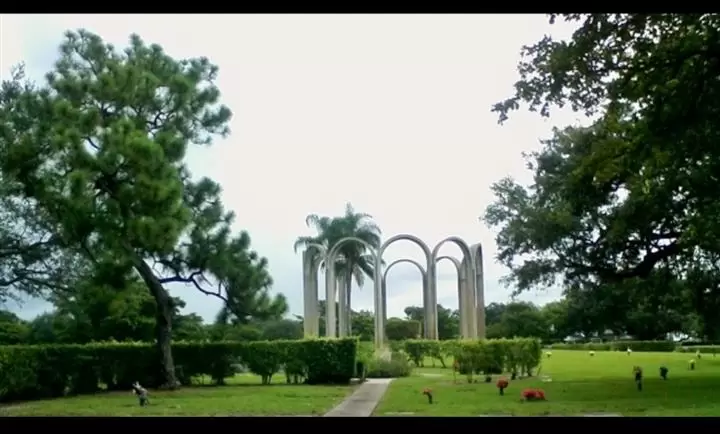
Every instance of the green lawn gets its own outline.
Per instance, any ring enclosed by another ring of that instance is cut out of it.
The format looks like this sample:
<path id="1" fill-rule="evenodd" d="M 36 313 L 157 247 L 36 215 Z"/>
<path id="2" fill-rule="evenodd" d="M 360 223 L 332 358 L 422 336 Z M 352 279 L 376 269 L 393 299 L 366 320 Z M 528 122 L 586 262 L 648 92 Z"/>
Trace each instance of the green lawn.
<path id="1" fill-rule="evenodd" d="M 115 392 L 19 403 L 0 407 L 0 416 L 136 416 L 140 415 L 157 416 L 210 416 L 293 415 L 320 416 L 338 404 L 352 392 L 352 386 L 324 386 L 290 385 L 284 384 L 284 376 L 278 375 L 273 384 L 266 386 L 260 385 L 260 377 L 244 374 L 228 380 L 228 385 L 219 387 L 205 386 L 187 387 L 174 392 L 162 391 L 150 391 L 150 405 L 144 408 L 139 406 L 136 397 L 129 392 Z"/>
<path id="2" fill-rule="evenodd" d="M 429 368 L 416 369 L 411 377 L 393 380 L 374 415 L 461 416 L 498 415 L 576 415 L 592 413 L 614 413 L 626 415 L 661 416 L 720 416 L 720 358 L 707 355 L 697 362 L 696 371 L 688 370 L 688 362 L 695 355 L 679 353 L 652 353 L 596 352 L 594 358 L 584 351 L 564 351 L 554 350 L 551 358 L 543 357 L 540 376 L 512 381 L 504 396 L 499 396 L 495 383 L 500 376 L 493 376 L 493 383 L 484 383 L 482 375 L 479 379 L 480 383 L 468 384 L 466 378 L 459 376 L 455 383 L 451 369 Z M 527 387 L 542 388 L 547 396 L 547 402 L 521 402 L 520 392 Z M 637 391 L 632 372 L 633 365 L 642 366 L 644 373 L 644 387 L 642 392 Z M 432 389 L 435 402 L 431 405 L 422 394 L 424 388 Z M 668 380 L 664 381 L 658 376 L 661 364 L 669 369 Z M 542 381 L 547 375 L 552 381 Z M 429 359 L 424 365 L 431 366 Z"/>

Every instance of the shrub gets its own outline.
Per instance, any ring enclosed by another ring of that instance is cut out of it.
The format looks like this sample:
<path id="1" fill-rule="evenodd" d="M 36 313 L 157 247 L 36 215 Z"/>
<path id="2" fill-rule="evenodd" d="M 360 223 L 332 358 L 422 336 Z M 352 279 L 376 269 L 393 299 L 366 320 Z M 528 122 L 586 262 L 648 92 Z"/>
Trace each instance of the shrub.
<path id="1" fill-rule="evenodd" d="M 424 367 L 424 359 L 430 355 L 431 351 L 431 347 L 439 345 L 439 341 L 414 339 L 403 341 L 399 349 L 393 349 L 393 351 L 399 351 L 403 350 L 408 356 L 411 361 L 418 367 Z"/>
<path id="2" fill-rule="evenodd" d="M 412 372 L 412 367 L 406 354 L 397 352 L 392 352 L 390 360 L 375 358 L 369 362 L 366 375 L 367 378 L 389 378 L 408 377 Z"/>
<path id="3" fill-rule="evenodd" d="M 362 379 L 366 379 L 367 368 L 374 357 L 375 353 L 374 344 L 370 342 L 362 342 L 362 341 L 358 343 L 356 361 L 355 377 Z"/>
<path id="4" fill-rule="evenodd" d="M 489 375 L 507 372 L 530 375 L 540 365 L 542 350 L 540 343 L 537 339 L 492 339 L 490 340 L 464 340 L 442 341 L 413 340 L 405 341 L 404 346 L 410 358 L 417 366 L 421 366 L 424 358 L 440 354 L 442 358 L 446 355 L 452 356 L 459 372 L 470 377 L 474 374 L 481 374 Z"/>
<path id="5" fill-rule="evenodd" d="M 676 351 L 680 352 L 691 353 L 695 353 L 699 352 L 703 354 L 716 354 L 720 353 L 720 346 L 708 345 L 698 345 L 696 346 L 683 346 L 677 347 Z"/>
<path id="6" fill-rule="evenodd" d="M 0 401 L 39 399 L 96 392 L 101 382 L 110 390 L 129 390 L 132 383 L 136 381 L 147 387 L 158 387 L 162 382 L 159 354 L 153 345 L 142 343 L 94 343 L 85 345 L 0 346 Z M 260 376 L 263 384 L 269 384 L 273 375 L 284 369 L 289 380 L 314 384 L 348 383 L 355 373 L 358 342 L 354 339 L 312 339 L 312 340 L 257 342 L 177 342 L 172 345 L 178 380 L 184 385 L 189 385 L 193 377 L 204 375 L 210 376 L 216 384 L 223 384 L 225 378 L 233 376 L 242 366 Z"/>
<path id="7" fill-rule="evenodd" d="M 560 344 L 554 344 L 550 346 L 552 349 L 565 350 L 603 351 L 624 351 L 629 348 L 635 352 L 671 352 L 676 350 L 677 344 L 672 341 L 612 341 L 614 342 L 594 343 L 582 343 Z"/>

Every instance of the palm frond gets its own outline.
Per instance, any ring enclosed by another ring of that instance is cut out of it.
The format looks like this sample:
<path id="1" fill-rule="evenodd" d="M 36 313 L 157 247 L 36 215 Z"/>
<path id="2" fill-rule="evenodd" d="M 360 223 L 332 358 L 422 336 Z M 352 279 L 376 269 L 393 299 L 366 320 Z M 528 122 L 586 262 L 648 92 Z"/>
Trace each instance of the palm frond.
<path id="1" fill-rule="evenodd" d="M 363 288 L 365 281 L 365 268 L 362 267 L 359 263 L 355 263 L 353 267 L 352 273 L 352 277 L 353 275 L 355 281 L 359 288 Z M 371 274 L 369 276 L 372 278 Z"/>
<path id="2" fill-rule="evenodd" d="M 322 244 L 322 240 L 317 237 L 305 236 L 297 238 L 293 246 L 294 252 L 297 253 L 298 249 L 305 247 L 310 244 Z"/>
<path id="3" fill-rule="evenodd" d="M 366 259 L 368 260 L 363 260 L 359 261 L 357 265 L 362 271 L 365 274 L 372 279 L 374 279 L 375 273 L 374 262 L 369 258 Z"/>

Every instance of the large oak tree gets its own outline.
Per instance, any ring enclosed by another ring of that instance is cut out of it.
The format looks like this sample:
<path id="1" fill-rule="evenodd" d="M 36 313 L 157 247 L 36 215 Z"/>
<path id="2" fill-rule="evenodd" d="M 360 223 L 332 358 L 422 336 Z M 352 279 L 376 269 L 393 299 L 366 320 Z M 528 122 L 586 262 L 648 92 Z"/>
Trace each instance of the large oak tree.
<path id="1" fill-rule="evenodd" d="M 595 117 L 589 127 L 570 127 L 557 130 L 540 151 L 528 157 L 535 178 L 528 188 L 506 178 L 492 186 L 497 199 L 487 210 L 485 221 L 498 229 L 499 259 L 512 270 L 510 278 L 519 290 L 552 284 L 559 275 L 567 285 L 593 286 L 602 283 L 618 283 L 633 278 L 648 279 L 655 271 L 668 269 L 677 279 L 694 276 L 697 305 L 713 303 L 720 297 L 720 283 L 715 266 L 720 248 L 720 198 L 716 191 L 720 173 L 720 127 L 717 122 L 720 111 L 720 16 L 713 14 L 573 14 L 549 17 L 576 23 L 577 29 L 569 40 L 561 41 L 547 37 L 524 48 L 514 95 L 493 107 L 504 122 L 512 111 L 524 106 L 548 117 L 554 108 L 565 106 Z M 656 289 L 664 292 L 669 284 Z"/>

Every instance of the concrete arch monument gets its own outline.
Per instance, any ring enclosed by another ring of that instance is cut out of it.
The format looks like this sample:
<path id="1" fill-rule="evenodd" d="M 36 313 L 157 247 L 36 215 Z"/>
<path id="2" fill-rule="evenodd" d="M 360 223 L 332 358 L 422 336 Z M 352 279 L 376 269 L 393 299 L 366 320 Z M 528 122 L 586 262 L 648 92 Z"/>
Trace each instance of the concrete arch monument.
<path id="1" fill-rule="evenodd" d="M 423 285 L 423 294 L 427 293 L 427 273 L 424 267 L 417 261 L 410 259 L 398 259 L 388 265 L 383 273 L 382 277 L 381 298 L 382 296 L 383 314 L 381 328 L 386 331 L 387 319 L 387 276 L 390 270 L 396 265 L 403 263 L 409 263 L 414 265 L 421 273 Z M 425 334 L 427 332 L 423 330 Z"/>
<path id="2" fill-rule="evenodd" d="M 419 238 L 410 234 L 399 234 L 389 238 L 383 243 L 377 253 L 375 259 L 375 268 L 376 272 L 374 276 L 375 292 L 375 344 L 376 348 L 384 348 L 385 344 L 385 331 L 383 325 L 383 319 L 386 315 L 382 301 L 382 274 L 377 270 L 382 270 L 382 257 L 385 251 L 389 246 L 398 241 L 404 240 L 412 242 L 422 249 L 426 260 L 426 265 L 423 286 L 425 289 L 423 296 L 423 305 L 425 309 L 424 327 L 426 339 L 437 339 L 437 322 L 435 313 L 436 309 L 433 309 L 432 304 L 436 297 L 433 297 L 434 285 L 434 271 L 432 253 L 427 245 Z"/>
<path id="3" fill-rule="evenodd" d="M 423 280 L 423 301 L 425 312 L 425 336 L 429 339 L 438 339 L 437 310 L 437 278 L 436 263 L 441 260 L 450 260 L 455 266 L 458 273 L 458 302 L 461 320 L 460 330 L 461 336 L 468 338 L 485 337 L 485 320 L 482 246 L 478 243 L 470 247 L 461 239 L 454 236 L 443 239 L 431 251 L 426 243 L 414 235 L 406 234 L 398 234 L 385 241 L 377 252 L 363 240 L 353 237 L 342 238 L 329 252 L 324 245 L 309 244 L 303 254 L 304 328 L 304 333 L 306 337 L 319 336 L 318 287 L 318 273 L 320 265 L 324 262 L 326 267 L 325 286 L 327 310 L 325 319 L 327 337 L 346 336 L 349 322 L 347 289 L 342 284 L 338 293 L 334 266 L 342 246 L 350 242 L 361 243 L 373 253 L 376 271 L 373 281 L 373 288 L 375 312 L 375 346 L 379 349 L 385 348 L 385 327 L 387 315 L 387 296 L 386 279 L 389 269 L 396 264 L 405 262 L 412 263 L 420 270 Z M 393 262 L 383 272 L 382 255 L 389 246 L 400 240 L 411 241 L 422 249 L 426 260 L 426 267 L 414 260 L 402 259 Z M 463 252 L 463 261 L 447 256 L 439 256 L 439 250 L 447 241 L 456 244 Z M 336 324 L 336 310 L 331 308 L 336 302 L 336 291 L 338 295 L 339 316 Z"/>
<path id="4" fill-rule="evenodd" d="M 471 250 L 465 241 L 460 238 L 455 236 L 451 236 L 439 241 L 432 250 L 433 266 L 435 269 L 440 248 L 447 243 L 453 243 L 461 249 L 463 255 L 459 275 L 459 298 L 458 305 L 460 314 L 461 330 L 461 336 L 469 338 L 473 338 L 477 336 L 475 315 L 476 317 L 475 300 L 476 299 L 475 280 L 471 277 L 476 275 Z M 434 317 L 437 318 L 437 282 L 435 281 L 433 310 L 435 310 Z M 437 275 L 434 269 L 432 275 Z"/>

